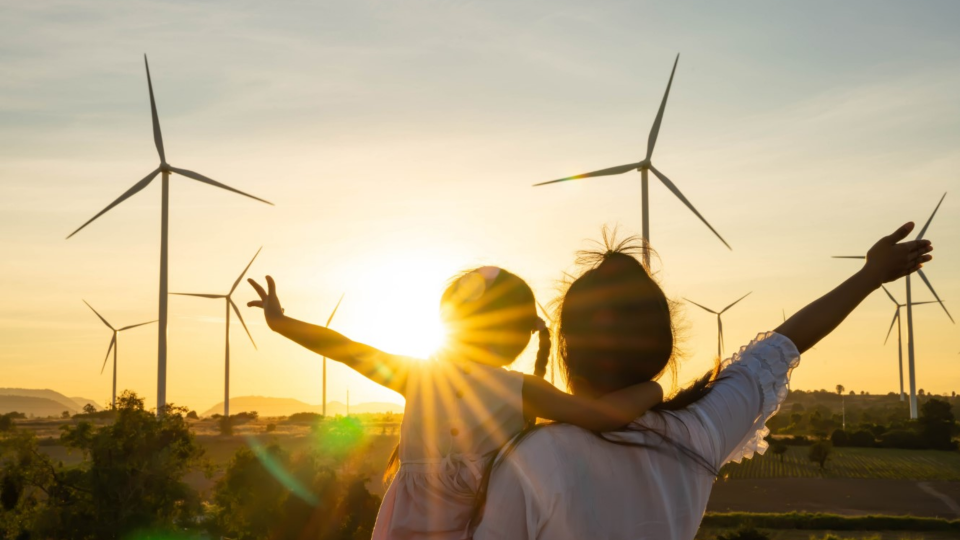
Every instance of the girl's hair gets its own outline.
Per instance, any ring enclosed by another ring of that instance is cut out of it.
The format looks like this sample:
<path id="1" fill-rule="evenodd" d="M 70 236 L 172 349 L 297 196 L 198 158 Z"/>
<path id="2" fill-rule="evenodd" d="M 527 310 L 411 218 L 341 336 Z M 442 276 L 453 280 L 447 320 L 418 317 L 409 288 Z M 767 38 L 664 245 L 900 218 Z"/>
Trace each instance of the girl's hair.
<path id="1" fill-rule="evenodd" d="M 449 332 L 449 339 L 472 360 L 495 365 L 507 365 L 513 362 L 529 342 L 529 333 L 538 332 L 538 348 L 534 371 L 535 376 L 544 377 L 549 359 L 551 344 L 550 333 L 545 323 L 537 314 L 537 304 L 532 290 L 526 282 L 514 274 L 498 267 L 484 266 L 461 273 L 452 279 L 441 296 L 440 305 L 441 316 Z M 399 465 L 399 444 L 390 456 L 383 479 L 386 484 L 392 479 Z"/>
<path id="2" fill-rule="evenodd" d="M 580 251 L 576 262 L 589 268 L 570 284 L 560 303 L 557 335 L 560 365 L 569 385 L 574 388 L 587 382 L 594 393 L 604 394 L 636 384 L 657 379 L 667 371 L 676 374 L 677 344 L 674 313 L 675 309 L 649 271 L 636 257 L 650 249 L 634 236 L 616 243 L 615 232 L 603 228 L 603 251 Z M 664 415 L 691 405 L 708 394 L 719 372 L 719 358 L 713 368 L 689 386 L 652 409 Z M 498 458 L 488 462 L 471 519 L 471 528 L 481 521 L 491 472 L 495 466 L 531 433 L 549 424 L 540 424 L 526 429 L 505 445 Z M 633 423 L 620 430 L 650 433 L 715 476 L 717 469 L 701 455 L 673 438 L 664 430 Z M 613 444 L 661 450 L 663 445 L 632 442 L 595 433 L 597 437 Z"/>

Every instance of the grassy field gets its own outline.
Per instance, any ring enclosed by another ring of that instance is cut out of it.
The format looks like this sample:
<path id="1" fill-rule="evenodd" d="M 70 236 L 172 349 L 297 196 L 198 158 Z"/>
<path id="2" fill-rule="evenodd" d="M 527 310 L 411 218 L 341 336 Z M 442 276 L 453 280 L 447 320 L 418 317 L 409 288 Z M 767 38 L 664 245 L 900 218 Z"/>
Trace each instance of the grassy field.
<path id="1" fill-rule="evenodd" d="M 835 448 L 828 461 L 824 471 L 820 471 L 818 465 L 807 458 L 808 447 L 792 447 L 788 448 L 781 463 L 779 457 L 770 452 L 739 464 L 726 465 L 721 471 L 721 477 L 729 479 L 814 478 L 960 481 L 960 452 L 915 450 L 848 448 Z"/>

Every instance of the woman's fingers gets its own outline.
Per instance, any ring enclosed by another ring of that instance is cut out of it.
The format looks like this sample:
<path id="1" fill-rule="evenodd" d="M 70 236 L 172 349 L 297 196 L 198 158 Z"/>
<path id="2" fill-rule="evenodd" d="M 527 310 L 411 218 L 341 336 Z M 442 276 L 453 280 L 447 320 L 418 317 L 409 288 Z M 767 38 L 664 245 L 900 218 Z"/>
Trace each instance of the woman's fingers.
<path id="1" fill-rule="evenodd" d="M 266 299 L 267 295 L 263 288 L 256 281 L 251 278 L 248 278 L 248 281 L 255 290 L 261 299 L 262 300 Z"/>
<path id="2" fill-rule="evenodd" d="M 890 242 L 895 244 L 906 238 L 909 233 L 913 230 L 915 226 L 913 222 L 908 222 L 901 226 L 893 233 L 885 238 Z"/>
<path id="3" fill-rule="evenodd" d="M 248 308 L 249 307 L 258 307 L 263 308 L 263 302 L 261 301 L 251 301 L 247 303 Z"/>

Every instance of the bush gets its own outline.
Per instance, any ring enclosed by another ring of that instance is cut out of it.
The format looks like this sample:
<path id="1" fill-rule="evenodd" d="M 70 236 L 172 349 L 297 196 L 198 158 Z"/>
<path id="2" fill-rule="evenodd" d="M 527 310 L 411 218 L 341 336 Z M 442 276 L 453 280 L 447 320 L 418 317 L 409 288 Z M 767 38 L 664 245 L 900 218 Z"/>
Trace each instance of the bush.
<path id="1" fill-rule="evenodd" d="M 831 442 L 834 446 L 839 447 L 847 446 L 850 441 L 847 433 L 841 429 L 833 431 L 830 437 Z"/>
<path id="2" fill-rule="evenodd" d="M 867 448 L 874 447 L 876 443 L 874 435 L 871 431 L 865 430 L 859 430 L 850 434 L 848 438 L 848 446 Z"/>
<path id="3" fill-rule="evenodd" d="M 821 471 L 825 469 L 825 464 L 832 452 L 832 445 L 829 441 L 821 440 L 810 446 L 808 453 L 808 460 L 818 463 Z"/>
<path id="4" fill-rule="evenodd" d="M 769 535 L 761 532 L 751 526 L 743 526 L 734 531 L 724 534 L 717 535 L 717 540 L 770 540 Z"/>
<path id="5" fill-rule="evenodd" d="M 265 428 L 265 432 L 270 433 L 276 431 L 276 424 L 272 423 L 268 423 Z"/>
<path id="6" fill-rule="evenodd" d="M 296 413 L 289 416 L 286 421 L 289 423 L 308 424 L 313 424 L 321 421 L 325 418 L 321 414 L 309 412 L 299 412 L 301 413 Z"/>
<path id="7" fill-rule="evenodd" d="M 195 420 L 199 420 L 199 416 L 195 410 L 192 410 L 187 413 L 186 418 L 188 419 Z"/>
<path id="8" fill-rule="evenodd" d="M 915 449 L 921 449 L 925 446 L 919 435 L 912 431 L 905 429 L 891 429 L 882 435 L 880 439 L 880 446 L 884 448 Z"/>

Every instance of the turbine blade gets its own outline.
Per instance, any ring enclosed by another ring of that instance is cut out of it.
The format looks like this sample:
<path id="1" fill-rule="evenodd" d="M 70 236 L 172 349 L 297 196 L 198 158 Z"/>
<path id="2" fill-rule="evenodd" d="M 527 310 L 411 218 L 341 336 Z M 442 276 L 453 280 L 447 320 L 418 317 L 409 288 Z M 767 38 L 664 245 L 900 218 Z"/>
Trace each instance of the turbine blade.
<path id="1" fill-rule="evenodd" d="M 331 314 L 328 319 L 325 327 L 329 327 L 339 307 L 339 306 L 342 301 L 345 294 L 346 293 L 342 293 L 342 294 Z"/>
<path id="2" fill-rule="evenodd" d="M 159 322 L 156 320 L 152 320 L 154 321 L 150 321 L 133 325 L 131 325 L 118 329 L 118 331 L 123 331 L 142 326 L 156 322 Z"/>
<path id="3" fill-rule="evenodd" d="M 96 215 L 70 234 L 67 238 L 68 239 L 105 213 L 122 202 L 143 189 L 160 173 L 160 169 L 157 168 L 130 188 L 114 201 Z"/>
<path id="4" fill-rule="evenodd" d="M 939 303 L 946 313 L 951 322 L 955 324 L 954 320 L 950 314 L 942 300 L 939 297 L 933 288 L 931 283 L 922 271 L 923 270 L 918 270 L 917 272 L 920 277 L 926 285 L 933 295 L 938 303 Z"/>
<path id="5" fill-rule="evenodd" d="M 721 314 L 726 311 L 728 310 L 736 304 L 751 294 L 752 294 L 752 291 L 746 294 L 737 300 L 726 307 L 720 312 Z"/>
<path id="6" fill-rule="evenodd" d="M 536 301 L 536 304 L 542 313 L 546 322 L 550 323 L 551 316 L 544 306 L 538 301 Z M 550 326 L 548 323 L 548 327 Z"/>
<path id="7" fill-rule="evenodd" d="M 865 256 L 832 256 L 832 258 L 841 259 L 857 259 L 861 260 L 865 259 Z"/>
<path id="8" fill-rule="evenodd" d="M 232 294 L 237 287 L 252 264 L 262 249 L 262 245 L 241 274 L 237 279 L 231 288 L 228 294 Z"/>
<path id="9" fill-rule="evenodd" d="M 900 308 L 898 307 L 893 318 L 887 334 L 884 341 L 884 345 L 886 345 L 893 328 L 896 323 L 899 316 L 900 310 Z"/>
<path id="10" fill-rule="evenodd" d="M 665 108 L 667 102 L 675 72 L 679 58 L 679 54 L 677 54 L 665 92 L 659 109 L 653 125 L 650 132 L 648 140 L 648 148 L 645 160 L 650 160 L 657 140 Z"/>
<path id="11" fill-rule="evenodd" d="M 198 297 L 216 299 L 222 298 L 226 298 L 228 295 L 205 294 L 193 293 L 167 293 L 171 295 L 176 295 Z"/>
<path id="12" fill-rule="evenodd" d="M 723 356 L 724 345 L 723 338 L 723 334 L 722 319 L 718 314 L 718 340 L 720 351 L 720 355 Z M 723 360 L 723 358 L 720 359 Z"/>
<path id="13" fill-rule="evenodd" d="M 144 54 L 144 58 L 148 83 L 152 117 L 153 132 L 155 143 L 162 164 L 166 162 L 158 116 L 152 85 L 152 81 L 150 76 L 149 67 L 146 54 Z"/>
<path id="14" fill-rule="evenodd" d="M 730 246 L 693 206 L 673 183 L 664 175 L 654 167 L 652 165 L 650 169 L 664 184 L 676 196 L 714 233 L 728 249 L 733 250 Z"/>
<path id="15" fill-rule="evenodd" d="M 251 342 L 256 350 L 258 349 L 254 340 L 246 325 L 238 308 L 232 300 L 228 298 L 228 301 L 239 319 Z"/>
<path id="16" fill-rule="evenodd" d="M 936 304 L 940 302 L 932 301 L 924 301 L 922 302 L 912 302 L 912 305 L 917 306 L 917 305 L 932 304 Z"/>
<path id="17" fill-rule="evenodd" d="M 573 176 L 545 182 L 534 184 L 534 187 L 567 181 L 587 178 L 622 174 L 639 168 L 640 164 L 638 163 L 633 163 L 631 164 L 623 165 Z"/>
<path id="18" fill-rule="evenodd" d="M 245 196 L 270 205 L 273 205 L 273 203 L 238 190 L 204 176 L 192 171 L 173 167 L 169 167 L 170 171 L 174 172 L 183 176 L 217 187 Z"/>
<path id="19" fill-rule="evenodd" d="M 111 352 L 116 343 L 116 333 L 112 338 L 106 354 L 104 362 L 101 369 L 101 376 L 103 373 L 106 365 L 109 358 Z"/>
<path id="20" fill-rule="evenodd" d="M 686 298 L 684 298 L 685 301 L 695 305 L 713 314 L 719 315 L 719 313 L 711 309 L 690 300 Z"/>
<path id="21" fill-rule="evenodd" d="M 926 232 L 935 215 L 946 195 L 946 193 L 944 193 L 930 217 L 921 230 L 915 240 L 921 240 Z"/>
<path id="22" fill-rule="evenodd" d="M 881 285 L 881 286 L 883 290 L 891 301 L 895 304 L 899 306 L 899 304 L 897 301 L 890 292 L 886 289 L 884 285 Z"/>
<path id="23" fill-rule="evenodd" d="M 106 326 L 112 330 L 115 330 L 106 320 L 103 316 L 98 313 L 91 305 L 84 300 L 82 300 L 100 319 Z"/>

